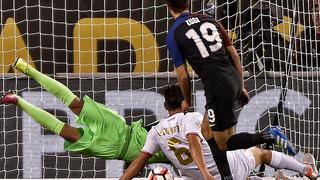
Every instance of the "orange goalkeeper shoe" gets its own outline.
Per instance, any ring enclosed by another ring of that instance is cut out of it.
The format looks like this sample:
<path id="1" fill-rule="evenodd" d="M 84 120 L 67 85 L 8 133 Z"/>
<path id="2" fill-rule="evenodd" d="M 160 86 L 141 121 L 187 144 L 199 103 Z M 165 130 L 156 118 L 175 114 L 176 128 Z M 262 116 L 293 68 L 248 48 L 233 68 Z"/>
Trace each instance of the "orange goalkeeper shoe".
<path id="1" fill-rule="evenodd" d="M 3 94 L 1 98 L 0 99 L 0 104 L 12 104 L 16 105 L 18 101 L 18 98 L 16 94 L 12 91 L 8 91 L 7 93 Z"/>

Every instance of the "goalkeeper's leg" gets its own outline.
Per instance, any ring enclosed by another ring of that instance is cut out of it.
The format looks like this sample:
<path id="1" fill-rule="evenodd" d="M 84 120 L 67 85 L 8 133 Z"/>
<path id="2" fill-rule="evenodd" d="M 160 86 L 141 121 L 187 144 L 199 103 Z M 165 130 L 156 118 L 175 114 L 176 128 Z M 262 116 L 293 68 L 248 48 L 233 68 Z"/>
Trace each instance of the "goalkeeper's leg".
<path id="1" fill-rule="evenodd" d="M 29 76 L 35 80 L 43 87 L 49 92 L 59 99 L 73 112 L 77 115 L 79 115 L 82 109 L 84 102 L 81 100 L 69 90 L 66 86 L 59 82 L 43 74 L 31 66 L 21 58 L 18 58 L 15 62 L 13 66 L 16 69 L 25 74 Z"/>
<path id="2" fill-rule="evenodd" d="M 13 104 L 18 106 L 30 116 L 38 123 L 42 126 L 48 129 L 58 135 L 59 135 L 69 142 L 76 142 L 81 136 L 81 135 L 78 129 L 70 126 L 61 121 L 48 112 L 41 109 L 33 105 L 26 101 L 22 98 L 11 91 L 8 91 L 10 92 L 4 94 L 0 99 L 0 104 Z"/>

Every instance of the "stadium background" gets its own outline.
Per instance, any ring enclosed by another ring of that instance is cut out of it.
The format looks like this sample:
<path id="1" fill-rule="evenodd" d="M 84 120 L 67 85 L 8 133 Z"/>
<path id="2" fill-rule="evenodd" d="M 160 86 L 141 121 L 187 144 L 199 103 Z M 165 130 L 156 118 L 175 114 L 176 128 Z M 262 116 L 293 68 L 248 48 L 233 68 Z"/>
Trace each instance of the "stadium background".
<path id="1" fill-rule="evenodd" d="M 162 108 L 162 100 L 158 92 L 159 88 L 175 82 L 174 69 L 169 59 L 165 44 L 167 30 L 171 23 L 164 0 L 151 1 L 141 0 L 137 1 L 121 0 L 110 1 L 94 0 L 50 0 L 40 1 L 36 0 L 12 1 L 1 1 L 1 8 L 0 71 L 1 75 L 0 84 L 1 91 L 14 89 L 26 99 L 54 114 L 65 121 L 73 122 L 74 118 L 68 110 L 47 94 L 32 80 L 20 74 L 14 74 L 10 66 L 17 55 L 27 59 L 40 71 L 51 76 L 64 83 L 80 97 L 87 95 L 117 110 L 126 117 L 128 124 L 142 117 L 146 124 L 166 116 L 165 112 Z M 237 109 L 239 123 L 236 131 L 251 131 L 262 130 L 278 116 L 281 125 L 298 150 L 312 152 L 319 162 L 319 90 L 317 52 L 317 44 L 305 31 L 312 26 L 308 12 L 310 8 L 303 0 L 285 1 L 257 1 L 243 2 L 218 0 L 216 17 L 223 23 L 230 33 L 241 56 L 246 72 L 246 84 L 253 100 L 243 109 Z M 107 161 L 62 151 L 62 139 L 42 129 L 23 113 L 12 106 L 0 106 L 0 155 L 0 178 L 20 178 L 117 177 L 122 170 L 122 163 L 117 161 Z M 194 109 L 203 113 L 204 98 L 201 83 L 195 76 L 193 83 Z M 194 0 L 190 11 L 202 13 L 205 2 L 200 0 Z M 288 90 L 282 111 L 277 108 L 280 94 L 284 92 L 282 86 Z M 300 70 L 283 77 L 288 63 L 293 70 Z M 288 29 L 293 29 L 293 37 Z M 286 77 L 288 84 L 283 86 Z M 312 48 L 300 48 L 308 45 Z"/>

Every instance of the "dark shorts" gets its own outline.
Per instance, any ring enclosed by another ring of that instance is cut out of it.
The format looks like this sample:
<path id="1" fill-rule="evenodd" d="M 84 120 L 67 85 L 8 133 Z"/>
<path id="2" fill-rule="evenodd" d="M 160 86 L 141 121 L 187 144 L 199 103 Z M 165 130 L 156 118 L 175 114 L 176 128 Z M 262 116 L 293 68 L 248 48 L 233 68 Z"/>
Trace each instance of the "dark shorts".
<path id="1" fill-rule="evenodd" d="M 208 114 L 210 126 L 213 131 L 223 131 L 237 124 L 237 120 L 235 114 L 234 103 L 238 98 L 242 88 L 241 85 L 241 80 L 239 75 L 237 71 L 232 67 L 228 68 L 218 69 L 210 73 L 210 77 L 205 83 L 205 94 L 207 103 L 206 108 Z"/>

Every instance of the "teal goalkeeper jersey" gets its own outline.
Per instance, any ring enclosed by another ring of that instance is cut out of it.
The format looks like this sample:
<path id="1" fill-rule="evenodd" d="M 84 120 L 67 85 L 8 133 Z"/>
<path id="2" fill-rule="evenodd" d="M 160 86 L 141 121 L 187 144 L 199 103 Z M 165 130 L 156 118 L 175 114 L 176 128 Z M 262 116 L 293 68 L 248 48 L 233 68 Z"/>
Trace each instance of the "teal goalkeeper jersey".
<path id="1" fill-rule="evenodd" d="M 82 126 L 81 131 L 82 136 L 78 141 L 73 143 L 66 141 L 64 148 L 68 151 L 77 152 L 103 158 L 104 159 L 117 159 L 129 162 L 133 161 L 139 154 L 146 140 L 147 134 L 148 132 L 142 126 L 142 120 L 134 122 L 129 126 L 126 124 L 124 118 L 115 111 L 93 100 L 86 95 L 83 99 L 85 103 L 79 116 L 75 121 Z M 150 159 L 150 163 L 155 162 L 169 162 L 165 156 L 161 152 L 154 155 L 153 159 Z"/>

